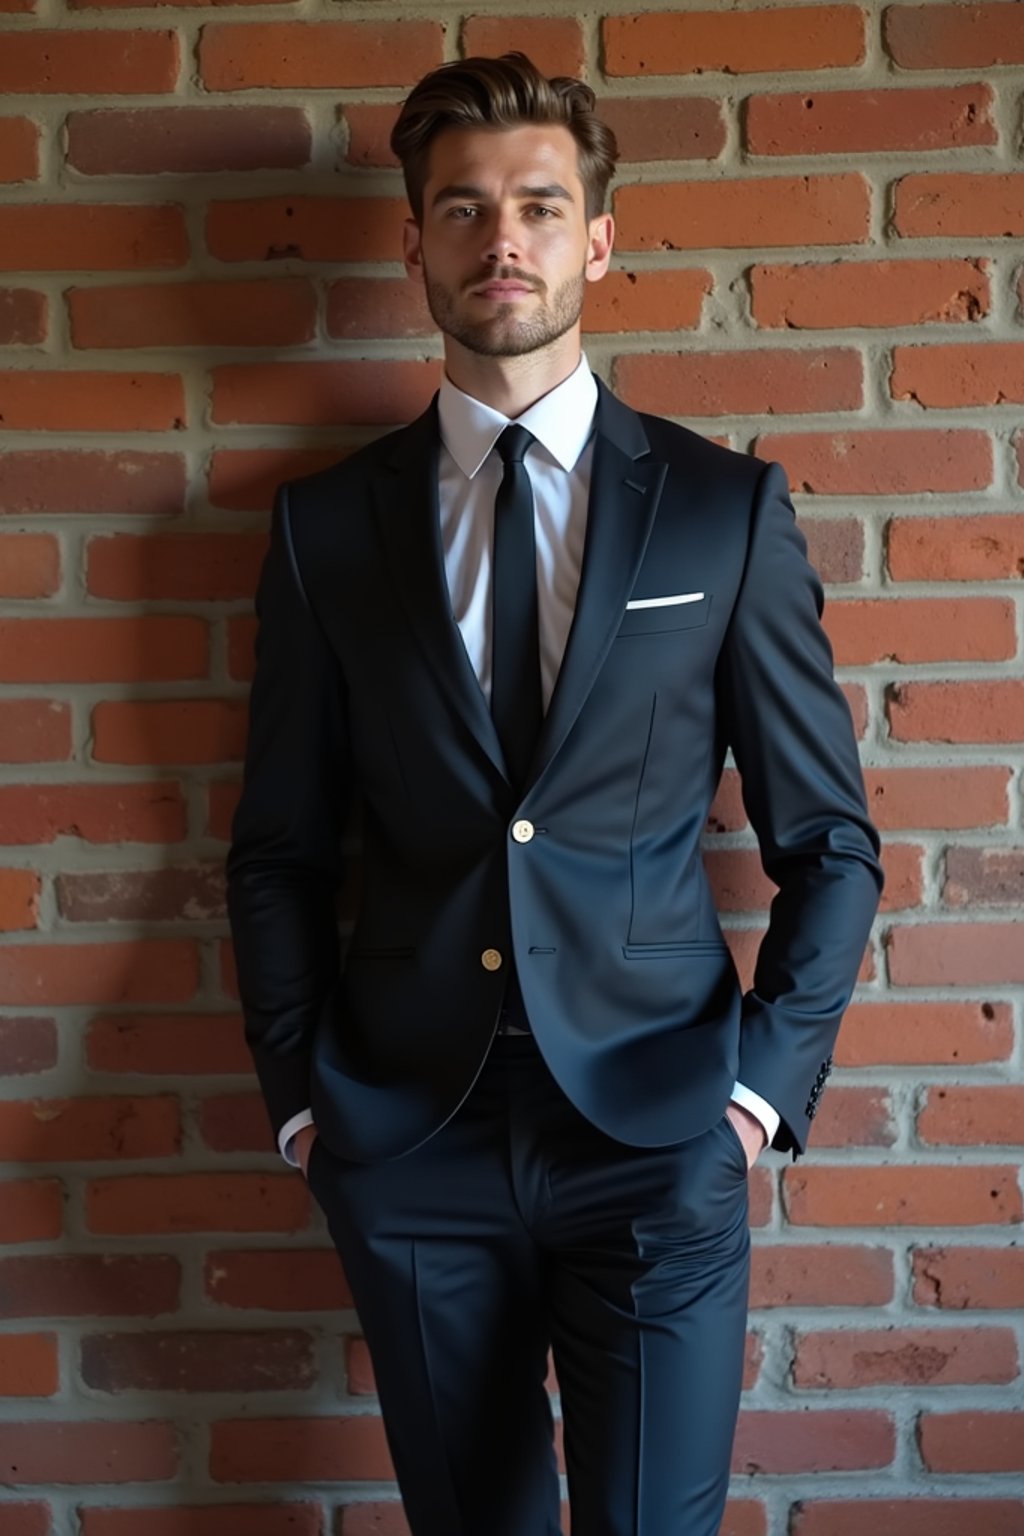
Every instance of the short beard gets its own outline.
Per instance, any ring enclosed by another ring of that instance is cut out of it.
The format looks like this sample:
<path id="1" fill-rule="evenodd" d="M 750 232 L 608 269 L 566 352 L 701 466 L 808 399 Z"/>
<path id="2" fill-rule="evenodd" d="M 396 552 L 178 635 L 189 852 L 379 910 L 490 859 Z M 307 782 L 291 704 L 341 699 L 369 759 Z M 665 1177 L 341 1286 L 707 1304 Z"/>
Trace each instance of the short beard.
<path id="1" fill-rule="evenodd" d="M 490 319 L 473 322 L 460 313 L 457 301 L 449 289 L 431 279 L 425 270 L 425 291 L 430 314 L 442 333 L 478 355 L 492 357 L 511 357 L 527 355 L 551 344 L 572 329 L 581 317 L 585 293 L 585 277 L 583 273 L 566 280 L 530 319 L 515 319 L 515 305 L 501 305 Z M 489 275 L 497 280 L 520 275 L 505 269 L 499 269 Z M 538 290 L 544 299 L 547 288 L 540 286 Z M 477 283 L 488 280 L 485 274 Z"/>

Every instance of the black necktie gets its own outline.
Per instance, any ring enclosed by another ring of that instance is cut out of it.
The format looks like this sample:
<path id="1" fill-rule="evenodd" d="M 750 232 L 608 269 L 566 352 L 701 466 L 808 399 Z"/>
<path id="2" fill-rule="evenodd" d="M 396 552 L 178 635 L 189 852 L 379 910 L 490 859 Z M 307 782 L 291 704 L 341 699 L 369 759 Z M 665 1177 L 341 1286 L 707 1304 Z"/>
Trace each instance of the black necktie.
<path id="1" fill-rule="evenodd" d="M 504 475 L 496 497 L 494 515 L 492 637 L 492 711 L 513 785 L 521 790 L 539 732 L 542 716 L 533 491 L 523 459 L 536 439 L 524 426 L 508 425 L 494 445 L 504 464 Z"/>

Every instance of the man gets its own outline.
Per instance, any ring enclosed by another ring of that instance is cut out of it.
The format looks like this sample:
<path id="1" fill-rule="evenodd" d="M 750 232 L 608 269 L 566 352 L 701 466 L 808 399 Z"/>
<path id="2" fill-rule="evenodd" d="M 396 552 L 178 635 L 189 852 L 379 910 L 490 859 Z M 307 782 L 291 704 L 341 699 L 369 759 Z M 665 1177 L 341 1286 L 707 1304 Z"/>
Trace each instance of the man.
<path id="1" fill-rule="evenodd" d="M 603 208 L 616 146 L 581 82 L 544 79 L 522 54 L 442 66 L 411 92 L 394 131 L 411 203 L 404 258 L 444 336 L 441 391 L 422 418 L 331 468 L 280 488 L 256 604 L 261 618 L 244 785 L 228 864 L 230 909 L 248 1039 L 282 1153 L 303 1166 L 344 1263 L 374 1362 L 384 1422 L 413 1536 L 555 1536 L 560 1497 L 544 1368 L 550 1342 L 558 1375 L 573 1536 L 715 1536 L 722 1515 L 742 1374 L 748 1274 L 747 1173 L 763 1144 L 802 1151 L 878 899 L 877 839 L 867 819 L 851 724 L 819 622 L 821 589 L 805 558 L 782 471 L 621 405 L 592 376 L 579 346 L 583 293 L 608 270 L 614 226 Z M 728 746 L 776 895 L 752 990 L 742 998 L 701 868 L 700 835 Z M 339 963 L 335 903 L 350 795 L 362 804 L 362 903 L 344 964 Z"/>

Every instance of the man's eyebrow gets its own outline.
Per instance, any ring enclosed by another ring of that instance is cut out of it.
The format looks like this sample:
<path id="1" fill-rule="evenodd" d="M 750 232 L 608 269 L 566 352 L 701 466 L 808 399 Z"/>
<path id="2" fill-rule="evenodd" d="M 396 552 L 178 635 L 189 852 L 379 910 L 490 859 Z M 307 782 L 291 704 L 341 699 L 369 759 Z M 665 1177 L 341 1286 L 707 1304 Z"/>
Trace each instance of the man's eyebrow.
<path id="1" fill-rule="evenodd" d="M 432 200 L 432 207 L 445 201 L 461 198 L 483 200 L 486 195 L 481 187 L 470 184 L 450 184 L 438 189 Z M 561 199 L 569 202 L 573 201 L 572 195 L 563 185 L 556 183 L 534 186 L 520 186 L 517 190 L 517 196 L 547 200 Z"/>

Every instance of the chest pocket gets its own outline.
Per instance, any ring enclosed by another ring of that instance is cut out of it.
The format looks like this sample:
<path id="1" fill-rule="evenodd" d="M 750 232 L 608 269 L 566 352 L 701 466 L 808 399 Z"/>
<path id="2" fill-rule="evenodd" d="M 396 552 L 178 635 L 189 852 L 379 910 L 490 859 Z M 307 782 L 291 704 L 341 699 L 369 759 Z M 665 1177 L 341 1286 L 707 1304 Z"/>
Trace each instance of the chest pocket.
<path id="1" fill-rule="evenodd" d="M 627 608 L 617 634 L 617 638 L 664 633 L 702 627 L 708 622 L 712 597 L 708 592 L 698 595 L 684 595 L 684 600 L 666 603 L 660 603 L 656 606 Z"/>

